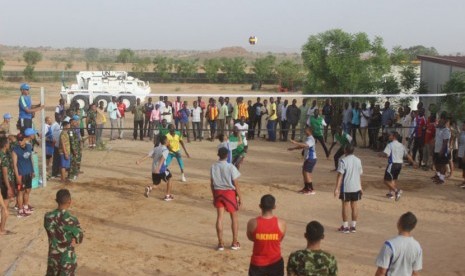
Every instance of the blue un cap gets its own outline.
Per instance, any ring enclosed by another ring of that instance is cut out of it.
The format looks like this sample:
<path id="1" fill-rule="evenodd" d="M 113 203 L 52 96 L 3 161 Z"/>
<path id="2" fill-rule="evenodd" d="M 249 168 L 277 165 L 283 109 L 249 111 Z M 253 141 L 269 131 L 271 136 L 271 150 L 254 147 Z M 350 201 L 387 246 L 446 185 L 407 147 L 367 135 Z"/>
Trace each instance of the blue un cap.
<path id="1" fill-rule="evenodd" d="M 22 83 L 24 84 L 21 84 L 20 89 L 21 90 L 30 90 L 30 86 L 26 83 Z"/>

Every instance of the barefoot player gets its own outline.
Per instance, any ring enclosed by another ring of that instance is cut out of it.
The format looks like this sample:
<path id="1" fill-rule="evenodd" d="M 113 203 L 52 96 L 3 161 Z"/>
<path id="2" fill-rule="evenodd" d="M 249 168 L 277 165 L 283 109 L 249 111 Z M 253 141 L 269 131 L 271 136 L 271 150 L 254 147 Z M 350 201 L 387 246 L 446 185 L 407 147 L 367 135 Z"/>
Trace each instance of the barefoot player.
<path id="1" fill-rule="evenodd" d="M 240 173 L 234 165 L 227 163 L 228 149 L 224 148 L 220 148 L 218 151 L 219 160 L 211 166 L 211 189 L 213 196 L 213 203 L 217 211 L 217 215 L 216 228 L 218 240 L 218 244 L 217 251 L 224 251 L 223 230 L 223 219 L 225 210 L 230 214 L 232 226 L 233 241 L 231 245 L 231 250 L 236 250 L 240 249 L 240 244 L 238 241 L 238 217 L 237 212 L 241 203 L 241 194 L 238 183 L 238 178 L 240 177 Z"/>
<path id="2" fill-rule="evenodd" d="M 137 161 L 136 162 L 138 165 L 144 160 L 149 157 L 153 159 L 152 168 L 152 177 L 153 185 L 158 186 L 162 180 L 167 183 L 166 194 L 164 200 L 166 201 L 170 201 L 174 199 L 173 195 L 171 193 L 171 187 L 172 185 L 170 180 L 172 176 L 170 172 L 167 168 L 166 161 L 169 154 L 167 138 L 166 136 L 160 136 L 160 144 L 149 152 L 148 154 Z M 145 188 L 145 195 L 147 198 L 152 190 L 152 187 L 150 185 Z"/>
<path id="3" fill-rule="evenodd" d="M 305 143 L 300 143 L 293 140 L 290 140 L 292 144 L 297 146 L 287 149 L 290 151 L 300 149 L 304 149 L 304 163 L 302 169 L 303 178 L 304 182 L 304 188 L 298 192 L 307 195 L 314 195 L 315 193 L 313 186 L 312 179 L 312 173 L 317 161 L 315 149 L 315 140 L 312 135 L 312 128 L 307 125 L 305 132 L 307 137 Z"/>

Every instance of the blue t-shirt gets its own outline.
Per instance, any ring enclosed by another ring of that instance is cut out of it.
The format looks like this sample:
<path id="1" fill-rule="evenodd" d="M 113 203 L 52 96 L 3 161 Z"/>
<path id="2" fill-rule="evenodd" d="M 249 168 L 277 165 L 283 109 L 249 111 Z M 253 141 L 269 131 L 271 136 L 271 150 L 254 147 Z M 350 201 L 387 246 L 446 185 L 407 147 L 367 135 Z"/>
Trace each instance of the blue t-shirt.
<path id="1" fill-rule="evenodd" d="M 32 145 L 28 144 L 26 144 L 24 148 L 22 148 L 18 145 L 13 148 L 13 151 L 16 153 L 17 157 L 17 163 L 18 171 L 19 175 L 23 176 L 25 175 L 32 174 L 33 172 L 32 155 Z"/>
<path id="2" fill-rule="evenodd" d="M 360 125 L 360 111 L 356 109 L 352 109 L 352 124 L 355 125 Z"/>
<path id="3" fill-rule="evenodd" d="M 28 113 L 27 114 L 26 109 L 31 109 L 32 105 L 32 104 L 30 96 L 21 95 L 19 99 L 19 118 L 22 119 L 32 119 L 32 113 Z"/>

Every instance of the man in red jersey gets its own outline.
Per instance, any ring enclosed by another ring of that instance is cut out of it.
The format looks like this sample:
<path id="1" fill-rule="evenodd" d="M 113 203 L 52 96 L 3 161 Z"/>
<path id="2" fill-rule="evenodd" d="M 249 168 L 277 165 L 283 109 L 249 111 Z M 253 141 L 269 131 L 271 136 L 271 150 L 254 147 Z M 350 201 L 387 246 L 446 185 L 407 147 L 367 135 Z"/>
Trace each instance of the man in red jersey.
<path id="1" fill-rule="evenodd" d="M 249 276 L 284 276 L 284 262 L 281 253 L 281 247 L 280 245 L 285 235 L 286 229 L 286 222 L 273 215 L 273 209 L 275 209 L 275 199 L 272 195 L 268 194 L 262 197 L 259 206 L 262 212 L 261 216 L 250 220 L 247 226 L 247 235 L 248 239 L 254 242 L 253 252 L 249 269 Z"/>

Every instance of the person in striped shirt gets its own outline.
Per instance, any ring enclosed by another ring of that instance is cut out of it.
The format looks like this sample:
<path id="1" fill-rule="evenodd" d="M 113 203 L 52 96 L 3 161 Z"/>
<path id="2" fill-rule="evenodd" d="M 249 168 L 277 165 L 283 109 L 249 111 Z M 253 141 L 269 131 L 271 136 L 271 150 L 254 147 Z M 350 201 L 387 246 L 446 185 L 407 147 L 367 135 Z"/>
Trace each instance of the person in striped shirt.
<path id="1" fill-rule="evenodd" d="M 216 133 L 218 114 L 219 116 L 218 108 L 216 105 L 216 99 L 215 101 L 212 97 L 210 100 L 210 102 L 207 108 L 206 115 L 206 119 L 208 120 L 210 128 L 210 141 L 212 142 L 214 141 L 215 133 Z"/>
<path id="2" fill-rule="evenodd" d="M 311 127 L 307 126 L 305 130 L 306 136 L 306 140 L 303 144 L 293 140 L 290 140 L 291 143 L 295 145 L 295 147 L 288 148 L 289 151 L 303 149 L 304 151 L 304 161 L 302 169 L 303 178 L 304 182 L 304 188 L 298 192 L 307 195 L 314 195 L 315 193 L 312 180 L 312 173 L 315 166 L 317 162 L 315 147 L 315 140 L 313 136 L 313 131 Z"/>

